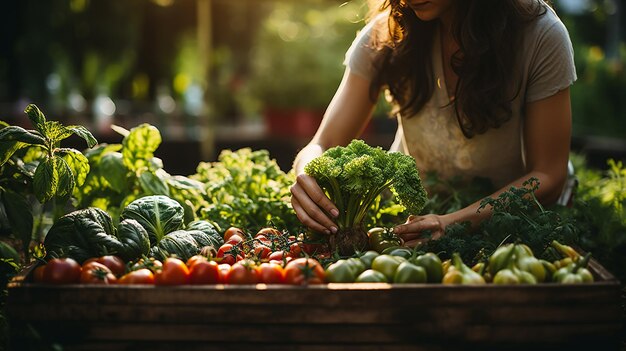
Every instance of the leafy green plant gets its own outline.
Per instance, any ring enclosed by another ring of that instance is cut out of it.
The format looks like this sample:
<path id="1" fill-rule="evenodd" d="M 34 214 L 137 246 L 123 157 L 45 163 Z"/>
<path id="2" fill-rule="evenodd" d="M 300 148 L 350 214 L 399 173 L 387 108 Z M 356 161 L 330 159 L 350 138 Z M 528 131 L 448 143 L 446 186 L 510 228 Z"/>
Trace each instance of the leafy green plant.
<path id="1" fill-rule="evenodd" d="M 38 107 L 32 104 L 24 110 L 35 129 L 27 130 L 18 126 L 11 126 L 3 122 L 0 126 L 0 203 L 0 222 L 13 236 L 21 241 L 23 250 L 27 254 L 29 245 L 34 229 L 33 207 L 29 197 L 34 196 L 40 203 L 44 204 L 52 200 L 54 219 L 62 215 L 66 204 L 76 188 L 84 183 L 90 169 L 88 160 L 80 151 L 59 146 L 61 142 L 72 135 L 76 135 L 84 139 L 89 147 L 93 147 L 97 142 L 91 133 L 82 126 L 65 126 L 56 121 L 48 121 Z"/>
<path id="2" fill-rule="evenodd" d="M 283 172 L 274 159 L 270 159 L 268 150 L 260 150 L 252 151 L 249 147 L 234 151 L 230 150 L 223 150 L 218 157 L 218 162 L 202 162 L 198 165 L 196 173 L 191 178 L 204 184 L 206 206 L 200 209 L 200 218 L 206 219 L 216 222 L 224 229 L 230 226 L 235 226 L 255 232 L 269 224 L 278 227 L 293 230 L 301 226 L 292 208 L 289 200 L 291 195 L 289 189 L 295 181 L 295 177 L 292 172 L 288 173 Z"/>
<path id="3" fill-rule="evenodd" d="M 113 217 L 114 221 L 118 220 L 120 211 L 127 205 L 138 198 L 153 195 L 163 195 L 175 199 L 184 209 L 185 223 L 196 220 L 199 209 L 204 207 L 204 185 L 187 177 L 178 175 L 172 176 L 164 170 L 162 160 L 153 156 L 162 141 L 160 131 L 155 127 L 148 124 L 142 124 L 129 130 L 118 127 L 114 129 L 124 136 L 121 144 L 101 145 L 85 154 L 91 166 L 91 170 L 84 185 L 76 195 L 78 208 L 95 207 L 107 210 Z"/>
<path id="4" fill-rule="evenodd" d="M 325 191 L 329 198 L 337 207 L 339 211 L 336 221 L 338 228 L 338 232 L 331 236 L 331 246 L 333 250 L 338 249 L 341 255 L 347 255 L 366 248 L 368 240 L 366 232 L 363 226 L 363 222 L 369 210 L 383 191 L 390 189 L 401 204 L 411 213 L 420 213 L 425 205 L 427 197 L 426 192 L 422 185 L 415 161 L 411 156 L 396 152 L 387 152 L 379 147 L 372 147 L 360 140 L 354 140 L 346 147 L 339 146 L 328 149 L 320 156 L 310 161 L 305 167 L 305 172 L 316 179 L 321 188 Z"/>
<path id="5" fill-rule="evenodd" d="M 536 178 L 531 178 L 523 183 L 522 187 L 512 187 L 495 198 L 489 197 L 481 201 L 480 211 L 490 207 L 492 211 L 491 217 L 483 222 L 477 230 L 472 231 L 468 223 L 460 223 L 451 225 L 446 228 L 446 235 L 438 240 L 430 241 L 420 249 L 427 251 L 438 252 L 443 258 L 449 258 L 455 252 L 459 252 L 465 261 L 474 263 L 489 255 L 502 244 L 508 242 L 520 242 L 529 246 L 537 257 L 551 258 L 552 252 L 548 248 L 553 239 L 563 243 L 573 243 L 577 241 L 581 232 L 580 228 L 575 219 L 568 215 L 568 210 L 558 206 L 548 209 L 543 207 L 534 195 L 540 184 Z"/>

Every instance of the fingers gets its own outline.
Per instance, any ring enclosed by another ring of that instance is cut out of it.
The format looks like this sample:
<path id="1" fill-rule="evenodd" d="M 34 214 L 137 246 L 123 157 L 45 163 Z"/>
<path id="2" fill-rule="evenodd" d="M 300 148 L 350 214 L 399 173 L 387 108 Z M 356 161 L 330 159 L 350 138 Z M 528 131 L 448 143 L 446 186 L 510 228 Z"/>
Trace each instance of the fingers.
<path id="1" fill-rule="evenodd" d="M 394 233 L 404 240 L 406 246 L 413 247 L 417 245 L 420 245 L 430 240 L 438 240 L 444 233 L 444 229 L 438 216 L 434 215 L 427 215 L 425 216 L 410 216 L 406 223 L 399 225 L 394 228 Z M 428 237 L 424 237 L 424 231 L 428 231 L 432 234 Z"/>
<path id="2" fill-rule="evenodd" d="M 319 186 L 314 178 L 305 174 L 300 174 L 296 180 L 300 186 L 307 194 L 310 199 L 318 206 L 323 209 L 334 217 L 338 217 L 339 213 L 335 205 L 326 195 Z"/>
<path id="3" fill-rule="evenodd" d="M 300 177 L 299 175 L 297 183 L 291 187 L 292 199 L 292 205 L 299 220 L 305 225 L 314 230 L 328 234 L 337 232 L 337 226 L 327 215 L 322 209 L 326 209 L 329 213 L 338 215 L 338 211 L 334 205 L 321 190 L 313 178 L 308 176 Z"/>

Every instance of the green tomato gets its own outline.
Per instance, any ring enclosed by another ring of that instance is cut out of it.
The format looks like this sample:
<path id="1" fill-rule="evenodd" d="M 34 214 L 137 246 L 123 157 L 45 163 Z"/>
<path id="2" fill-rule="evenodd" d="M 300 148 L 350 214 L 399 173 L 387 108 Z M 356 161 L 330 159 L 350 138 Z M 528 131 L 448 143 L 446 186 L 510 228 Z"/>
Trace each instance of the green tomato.
<path id="1" fill-rule="evenodd" d="M 387 278 L 386 277 L 383 273 L 370 269 L 368 269 L 359 275 L 356 279 L 356 283 L 375 282 L 384 283 L 388 282 Z"/>
<path id="2" fill-rule="evenodd" d="M 362 273 L 364 271 L 369 267 L 364 266 L 366 265 L 359 259 L 357 258 L 350 258 L 346 260 L 348 265 L 351 267 L 354 272 L 355 277 Z"/>
<path id="3" fill-rule="evenodd" d="M 418 256 L 411 262 L 424 268 L 427 274 L 427 279 L 429 283 L 441 283 L 443 278 L 443 267 L 442 262 L 436 254 L 431 252 Z"/>
<path id="4" fill-rule="evenodd" d="M 355 281 L 357 275 L 351 264 L 346 260 L 341 259 L 332 264 L 325 270 L 326 280 L 333 283 L 350 283 Z"/>
<path id="5" fill-rule="evenodd" d="M 370 269 L 373 261 L 375 257 L 379 256 L 379 253 L 375 251 L 370 250 L 362 254 L 359 258 L 364 264 L 366 268 L 366 269 Z"/>
<path id="6" fill-rule="evenodd" d="M 368 232 L 369 242 L 370 248 L 380 253 L 382 253 L 386 249 L 390 247 L 401 246 L 401 241 L 391 230 L 384 228 L 377 227 L 371 228 Z"/>
<path id="7" fill-rule="evenodd" d="M 398 259 L 398 257 L 387 255 L 380 255 L 373 260 L 372 265 L 372 269 L 377 271 L 383 273 L 389 282 L 393 281 L 396 269 L 397 269 L 401 262 Z"/>
<path id="8" fill-rule="evenodd" d="M 393 282 L 396 283 L 427 283 L 427 274 L 424 268 L 413 264 L 409 262 L 402 262 L 398 267 L 395 272 Z"/>
<path id="9" fill-rule="evenodd" d="M 412 256 L 412 252 L 410 249 L 402 247 L 398 248 L 395 248 L 388 253 L 389 255 L 401 257 L 408 259 Z"/>

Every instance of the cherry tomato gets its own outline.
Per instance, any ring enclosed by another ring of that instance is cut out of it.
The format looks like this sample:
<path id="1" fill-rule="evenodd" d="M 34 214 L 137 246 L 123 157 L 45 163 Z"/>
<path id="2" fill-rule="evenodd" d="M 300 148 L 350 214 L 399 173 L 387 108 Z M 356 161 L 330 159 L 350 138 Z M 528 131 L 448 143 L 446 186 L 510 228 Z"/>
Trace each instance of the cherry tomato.
<path id="1" fill-rule="evenodd" d="M 245 237 L 245 234 L 242 229 L 235 227 L 229 227 L 225 232 L 223 238 L 224 236 L 224 241 L 227 242 L 233 235 L 237 235 L 241 237 L 241 238 Z"/>
<path id="2" fill-rule="evenodd" d="M 154 275 L 152 271 L 146 268 L 141 268 L 130 272 L 122 276 L 118 281 L 119 284 L 155 284 L 155 279 Z"/>
<path id="3" fill-rule="evenodd" d="M 81 266 L 74 260 L 70 258 L 56 258 L 50 260 L 45 267 L 46 267 L 43 273 L 43 282 L 50 284 L 70 284 L 80 282 Z"/>
<path id="4" fill-rule="evenodd" d="M 84 284 L 114 284 L 118 281 L 116 277 L 108 267 L 103 264 L 94 261 L 90 261 L 83 265 L 80 277 L 80 282 Z"/>
<path id="5" fill-rule="evenodd" d="M 281 236 L 282 234 L 280 231 L 274 228 L 270 227 L 266 227 L 261 229 L 260 229 L 255 236 L 255 238 L 261 235 L 265 236 L 270 238 L 275 237 Z"/>
<path id="6" fill-rule="evenodd" d="M 246 259 L 233 264 L 228 272 L 225 280 L 227 284 L 255 284 L 260 282 L 260 277 L 255 265 L 253 261 Z"/>
<path id="7" fill-rule="evenodd" d="M 270 247 L 267 246 L 262 244 L 256 244 L 254 248 L 254 257 L 258 258 L 259 259 L 266 259 L 270 255 L 271 251 Z"/>
<path id="8" fill-rule="evenodd" d="M 166 259 L 163 263 L 162 269 L 155 274 L 155 281 L 156 285 L 180 285 L 189 283 L 190 273 L 188 268 L 185 263 L 181 259 L 171 257 Z"/>
<path id="9" fill-rule="evenodd" d="M 285 277 L 284 278 L 285 273 L 284 268 L 283 270 L 282 265 L 274 263 L 262 263 L 258 268 L 261 283 L 272 284 L 283 284 Z"/>
<path id="10" fill-rule="evenodd" d="M 116 256 L 110 255 L 106 255 L 99 257 L 95 258 L 91 258 L 87 260 L 83 263 L 83 267 L 86 263 L 93 262 L 97 262 L 109 268 L 114 275 L 118 277 L 123 275 L 125 273 L 126 269 L 124 261 L 120 258 Z"/>
<path id="11" fill-rule="evenodd" d="M 190 266 L 189 277 L 189 282 L 192 284 L 215 284 L 219 282 L 220 276 L 220 271 L 219 266 L 217 262 L 205 260 L 196 262 Z"/>
<path id="12" fill-rule="evenodd" d="M 324 283 L 325 277 L 325 272 L 321 265 L 317 260 L 310 258 L 297 258 L 288 263 L 285 268 L 285 282 L 288 284 L 300 285 L 307 284 L 320 284 Z"/>
<path id="13" fill-rule="evenodd" d="M 221 263 L 227 263 L 230 265 L 234 264 L 234 263 L 243 259 L 240 248 L 235 247 L 231 244 L 223 244 L 219 249 L 216 256 L 218 259 L 221 258 Z"/>
<path id="14" fill-rule="evenodd" d="M 298 242 L 294 242 L 290 244 L 289 252 L 290 256 L 295 257 L 299 257 L 301 254 L 302 250 L 300 245 Z"/>

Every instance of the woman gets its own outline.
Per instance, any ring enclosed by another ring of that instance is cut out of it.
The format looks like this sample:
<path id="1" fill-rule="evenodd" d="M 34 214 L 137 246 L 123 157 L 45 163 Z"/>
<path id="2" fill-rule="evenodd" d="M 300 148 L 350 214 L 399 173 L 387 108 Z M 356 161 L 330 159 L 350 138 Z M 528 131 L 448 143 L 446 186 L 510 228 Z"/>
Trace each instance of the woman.
<path id="1" fill-rule="evenodd" d="M 384 0 L 370 21 L 358 35 L 347 54 L 345 74 L 317 132 L 311 141 L 296 157 L 293 167 L 299 176 L 291 189 L 293 206 L 301 222 L 314 230 L 327 233 L 336 232 L 337 228 L 332 219 L 338 215 L 336 207 L 322 192 L 314 179 L 303 173 L 305 164 L 330 147 L 346 144 L 358 136 L 370 118 L 379 93 L 384 89 L 391 95 L 400 126 L 391 150 L 404 152 L 413 156 L 421 173 L 434 170 L 443 178 L 461 174 L 465 179 L 488 177 L 498 189 L 493 196 L 534 176 L 541 182 L 536 195 L 543 204 L 554 203 L 562 193 L 567 176 L 571 123 L 569 87 L 576 79 L 572 47 L 565 27 L 551 8 L 542 0 Z M 394 230 L 410 247 L 422 242 L 421 231 L 429 230 L 435 240 L 444 234 L 447 224 L 469 221 L 475 226 L 489 215 L 489 211 L 477 212 L 479 202 L 453 213 L 441 215 L 410 216 L 406 223 L 396 226 Z"/>

